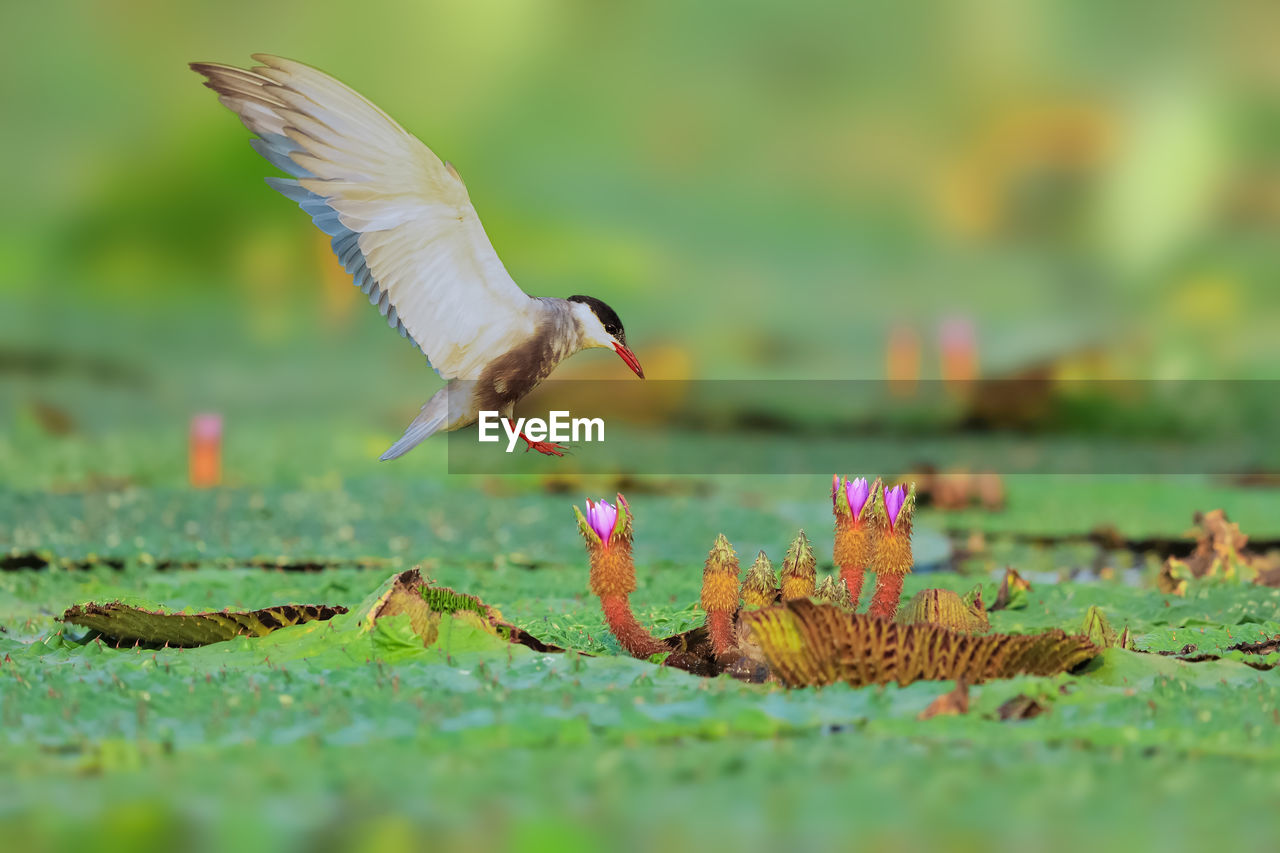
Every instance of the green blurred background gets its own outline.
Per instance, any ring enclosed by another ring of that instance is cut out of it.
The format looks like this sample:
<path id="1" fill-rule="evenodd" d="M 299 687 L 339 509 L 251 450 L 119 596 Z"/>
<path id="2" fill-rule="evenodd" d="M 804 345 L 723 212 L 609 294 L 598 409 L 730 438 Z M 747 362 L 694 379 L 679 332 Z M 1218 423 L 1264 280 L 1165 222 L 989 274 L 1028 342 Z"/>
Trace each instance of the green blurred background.
<path id="1" fill-rule="evenodd" d="M 984 377 L 1046 364 L 1083 377 L 1272 377 L 1280 188 L 1280 77 L 1274 4 L 973 2 L 909 10 L 894 4 L 487 2 L 175 3 L 124 1 L 15 6 L 7 11 L 1 66 L 9 201 L 0 210 L 0 387 L 6 479 L 37 485 L 70 454 L 91 455 L 106 474 L 137 479 L 160 476 L 140 458 L 118 460 L 121 427 L 144 432 L 151 455 L 180 451 L 186 417 L 198 409 L 224 412 L 230 427 L 269 420 L 251 466 L 229 456 L 229 477 L 246 477 L 289 447 L 315 425 L 320 453 L 373 458 L 400 430 L 438 381 L 351 288 L 308 218 L 260 181 L 273 170 L 247 147 L 248 133 L 185 66 L 194 59 L 250 64 L 250 52 L 269 51 L 317 65 L 357 88 L 458 167 L 501 258 L 523 288 L 538 295 L 599 294 L 618 309 L 650 376 L 657 378 L 882 378 L 894 334 L 930 377 L 938 374 L 940 328 L 949 321 L 973 329 Z M 566 364 L 560 376 L 623 377 L 626 368 L 602 352 Z M 52 458 L 22 439 L 51 427 L 69 436 Z M 418 451 L 403 467 L 441 465 L 439 451 Z"/>

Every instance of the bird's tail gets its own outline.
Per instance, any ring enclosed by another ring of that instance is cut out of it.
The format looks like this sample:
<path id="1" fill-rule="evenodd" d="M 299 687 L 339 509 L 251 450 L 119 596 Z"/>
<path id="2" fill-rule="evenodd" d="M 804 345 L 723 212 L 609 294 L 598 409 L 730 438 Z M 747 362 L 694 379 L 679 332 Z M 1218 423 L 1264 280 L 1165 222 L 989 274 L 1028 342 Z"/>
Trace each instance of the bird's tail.
<path id="1" fill-rule="evenodd" d="M 422 407 L 419 413 L 406 429 L 401 437 L 386 451 L 378 458 L 382 461 L 391 460 L 403 455 L 427 438 L 445 426 L 449 408 L 448 401 L 449 395 L 447 389 L 440 389 Z"/>

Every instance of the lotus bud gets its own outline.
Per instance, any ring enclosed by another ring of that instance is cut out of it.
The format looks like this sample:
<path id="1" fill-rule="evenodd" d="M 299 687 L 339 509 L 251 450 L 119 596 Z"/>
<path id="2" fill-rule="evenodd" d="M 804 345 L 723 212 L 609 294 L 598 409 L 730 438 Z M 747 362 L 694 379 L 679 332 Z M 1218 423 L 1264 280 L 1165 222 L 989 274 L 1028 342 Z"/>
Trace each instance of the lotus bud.
<path id="1" fill-rule="evenodd" d="M 782 597 L 784 601 L 808 598 L 815 593 L 816 567 L 816 558 L 804 532 L 800 531 L 785 555 L 781 575 L 781 585 Z"/>
<path id="2" fill-rule="evenodd" d="M 833 510 L 835 517 L 835 533 L 833 557 L 851 597 L 852 607 L 856 608 L 860 599 L 866 570 L 871 567 L 874 551 L 874 533 L 870 519 L 872 504 L 882 489 L 882 481 L 877 478 L 871 485 L 863 478 L 841 480 L 838 476 L 833 476 Z"/>
<path id="3" fill-rule="evenodd" d="M 875 525 L 875 540 L 873 567 L 878 575 L 869 614 L 892 621 L 897 611 L 901 597 L 904 578 L 911 570 L 913 563 L 911 544 L 912 521 L 915 505 L 915 484 L 909 488 L 902 485 L 882 489 L 880 497 L 873 509 Z"/>
<path id="4" fill-rule="evenodd" d="M 734 618 L 738 608 L 739 596 L 739 562 L 733 548 L 721 533 L 716 539 L 705 562 L 701 597 L 701 606 L 707 613 L 706 624 L 716 656 L 722 658 L 732 655 L 736 648 L 734 633 Z"/>
<path id="5" fill-rule="evenodd" d="M 646 659 L 654 655 L 669 652 L 670 648 L 654 637 L 637 622 L 630 608 L 629 596 L 637 587 L 631 550 L 633 533 L 632 518 L 626 499 L 619 493 L 616 507 L 605 501 L 586 501 L 586 516 L 575 506 L 579 529 L 585 541 L 590 561 L 590 588 L 600 600 L 608 627 L 623 648 L 637 658 Z"/>
<path id="6" fill-rule="evenodd" d="M 745 606 L 761 607 L 773 604 L 777 597 L 777 579 L 774 567 L 764 551 L 760 551 L 756 559 L 746 575 L 741 590 L 742 600 Z"/>

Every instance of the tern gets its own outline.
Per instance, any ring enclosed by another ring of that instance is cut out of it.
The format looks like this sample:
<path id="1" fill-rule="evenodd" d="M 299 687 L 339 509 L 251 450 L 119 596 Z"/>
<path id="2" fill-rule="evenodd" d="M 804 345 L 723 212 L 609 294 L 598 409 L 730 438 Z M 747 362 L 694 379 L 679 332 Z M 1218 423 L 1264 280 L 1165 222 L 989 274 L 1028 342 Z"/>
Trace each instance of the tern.
<path id="1" fill-rule="evenodd" d="M 577 295 L 565 299 L 527 296 L 508 274 L 488 238 L 458 172 L 366 98 L 324 72 L 296 61 L 255 53 L 256 67 L 245 69 L 218 63 L 191 63 L 191 67 L 255 136 L 250 145 L 265 159 L 291 177 L 266 177 L 267 184 L 298 204 L 331 239 L 332 249 L 353 281 L 401 335 L 416 345 L 447 384 L 430 398 L 399 439 L 379 458 L 386 460 L 400 457 L 435 432 L 456 430 L 477 421 L 480 411 L 496 411 L 510 421 L 516 403 L 549 376 L 561 361 L 586 348 L 611 348 L 643 380 L 642 366 L 627 345 L 624 327 L 616 312 L 596 297 Z M 528 449 L 563 456 L 563 445 L 533 440 L 520 433 Z"/>

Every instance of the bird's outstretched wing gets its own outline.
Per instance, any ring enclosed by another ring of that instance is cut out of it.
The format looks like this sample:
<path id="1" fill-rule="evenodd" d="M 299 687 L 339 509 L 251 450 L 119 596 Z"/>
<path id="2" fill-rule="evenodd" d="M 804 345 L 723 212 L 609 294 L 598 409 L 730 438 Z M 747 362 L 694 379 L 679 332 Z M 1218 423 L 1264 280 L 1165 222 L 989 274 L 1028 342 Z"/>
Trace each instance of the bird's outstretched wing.
<path id="1" fill-rule="evenodd" d="M 252 57 L 263 65 L 247 70 L 215 63 L 192 63 L 191 68 L 207 78 L 206 83 L 258 138 L 251 142 L 260 155 L 293 177 L 266 179 L 270 185 L 299 204 L 332 240 L 333 250 L 360 288 L 398 330 L 419 346 L 439 374 L 446 378 L 477 379 L 486 364 L 510 340 L 521 340 L 535 331 L 534 301 L 510 278 L 489 241 L 459 175 L 410 133 L 358 93 L 317 69 L 281 57 L 259 54 Z"/>

